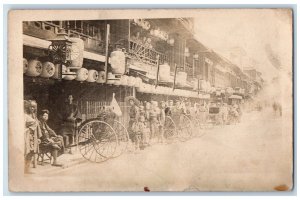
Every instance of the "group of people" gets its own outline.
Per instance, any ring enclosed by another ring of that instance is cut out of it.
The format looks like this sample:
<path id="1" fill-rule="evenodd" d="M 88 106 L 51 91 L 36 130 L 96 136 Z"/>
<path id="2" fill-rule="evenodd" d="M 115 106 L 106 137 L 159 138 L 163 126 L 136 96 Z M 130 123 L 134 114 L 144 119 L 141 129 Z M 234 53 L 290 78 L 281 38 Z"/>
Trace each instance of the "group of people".
<path id="1" fill-rule="evenodd" d="M 38 108 L 36 100 L 24 100 L 25 122 L 25 131 L 24 135 L 25 149 L 24 148 L 25 165 L 24 167 L 25 173 L 33 173 L 30 169 L 31 163 L 35 169 L 38 157 L 45 153 L 50 153 L 53 160 L 53 166 L 62 166 L 57 159 L 60 155 L 67 152 L 72 154 L 70 146 L 75 142 L 74 140 L 76 124 L 81 118 L 80 113 L 77 107 L 73 102 L 73 96 L 69 95 L 66 102 L 62 106 L 60 114 L 59 112 L 60 128 L 61 132 L 58 134 L 52 129 L 50 127 L 47 122 L 49 118 L 50 113 L 48 109 L 43 109 L 38 112 Z"/>
<path id="2" fill-rule="evenodd" d="M 25 172 L 30 174 L 30 166 L 32 162 L 34 167 L 36 167 L 37 157 L 43 152 L 49 152 L 53 158 L 53 166 L 61 166 L 57 159 L 62 153 L 72 153 L 70 146 L 76 143 L 75 138 L 76 132 L 76 128 L 81 121 L 81 115 L 76 104 L 73 103 L 73 96 L 68 94 L 67 101 L 60 107 L 57 117 L 60 122 L 58 135 L 47 123 L 50 114 L 49 110 L 45 109 L 40 110 L 38 115 L 37 103 L 33 100 L 24 100 L 25 112 Z M 176 116 L 179 121 L 182 114 L 188 115 L 192 117 L 196 117 L 201 123 L 205 124 L 208 118 L 209 113 L 210 103 L 202 102 L 201 104 L 197 103 L 192 104 L 190 101 L 176 100 L 175 105 L 173 100 L 157 102 L 158 101 L 142 102 L 131 96 L 128 101 L 130 106 L 128 111 L 129 117 L 129 122 L 128 129 L 129 137 L 137 150 L 142 150 L 154 143 L 166 143 L 165 133 L 164 135 L 165 128 L 166 116 L 170 116 L 177 121 Z M 239 122 L 242 113 L 239 105 L 235 104 L 230 106 L 225 103 L 218 105 L 220 110 L 219 114 L 222 124 L 226 124 L 233 121 L 235 123 Z M 101 112 L 98 117 L 103 118 L 104 121 L 113 120 L 117 117 L 112 108 L 108 107 Z"/>
<path id="3" fill-rule="evenodd" d="M 204 124 L 206 120 L 208 113 L 208 105 L 204 103 L 200 104 L 196 103 L 192 106 L 192 103 L 188 101 L 178 100 L 175 101 L 175 105 L 173 100 L 159 102 L 155 101 L 148 102 L 146 101 L 142 103 L 136 99 L 132 97 L 129 101 L 130 106 L 129 111 L 129 122 L 128 129 L 130 140 L 135 144 L 135 148 L 142 150 L 153 143 L 165 143 L 166 141 L 164 132 L 165 128 L 166 116 L 171 116 L 175 121 L 180 123 L 181 116 L 182 114 L 189 115 L 192 117 L 197 117 Z"/>
<path id="4" fill-rule="evenodd" d="M 156 101 L 140 103 L 136 98 L 132 98 L 128 100 L 130 105 L 129 112 L 129 128 L 128 126 L 130 140 L 135 144 L 135 149 L 143 149 L 150 145 L 154 142 L 163 143 L 165 142 L 164 136 L 164 132 L 165 116 L 166 103 L 162 101 L 160 104 Z"/>

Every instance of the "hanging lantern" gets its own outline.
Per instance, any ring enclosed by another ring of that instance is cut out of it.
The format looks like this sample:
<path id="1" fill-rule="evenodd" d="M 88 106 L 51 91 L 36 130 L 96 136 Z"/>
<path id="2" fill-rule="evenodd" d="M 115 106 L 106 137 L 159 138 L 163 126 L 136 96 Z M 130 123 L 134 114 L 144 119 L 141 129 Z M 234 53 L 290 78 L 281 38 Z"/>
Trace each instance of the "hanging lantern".
<path id="1" fill-rule="evenodd" d="M 53 63 L 49 62 L 44 62 L 42 65 L 42 71 L 40 76 L 45 78 L 49 78 L 53 76 L 55 73 L 55 67 Z"/>
<path id="2" fill-rule="evenodd" d="M 105 78 L 106 74 L 105 71 L 99 71 L 98 74 L 99 77 L 98 78 L 96 81 L 98 83 L 105 83 Z"/>
<path id="3" fill-rule="evenodd" d="M 26 75 L 29 76 L 35 77 L 40 75 L 42 71 L 42 64 L 39 60 L 35 59 L 31 60 L 28 63 L 28 68 L 26 72 Z"/>
<path id="4" fill-rule="evenodd" d="M 70 50 L 70 67 L 77 68 L 81 68 L 83 64 L 83 59 L 84 45 L 84 41 L 82 39 L 75 37 L 70 37 L 69 39 L 72 43 Z"/>
<path id="5" fill-rule="evenodd" d="M 95 70 L 88 70 L 88 78 L 85 80 L 88 82 L 96 82 L 99 76 L 98 72 Z"/>
<path id="6" fill-rule="evenodd" d="M 174 38 L 170 38 L 168 41 L 168 43 L 172 46 L 174 46 L 175 41 Z"/>
<path id="7" fill-rule="evenodd" d="M 193 56 L 194 60 L 198 60 L 199 56 L 198 54 L 194 54 Z"/>
<path id="8" fill-rule="evenodd" d="M 88 76 L 89 78 L 89 73 L 87 69 L 85 68 L 79 68 L 81 69 L 77 70 L 77 75 L 76 80 L 79 81 L 83 81 L 87 80 Z"/>
<path id="9" fill-rule="evenodd" d="M 126 63 L 126 58 L 125 53 L 120 50 L 115 51 L 111 52 L 110 57 L 110 63 L 112 70 L 113 73 L 116 74 L 123 74 L 125 73 Z"/>
<path id="10" fill-rule="evenodd" d="M 65 29 L 60 29 L 56 37 L 48 41 L 51 41 L 51 45 L 49 47 L 54 63 L 58 63 L 63 62 L 63 63 L 67 61 L 71 60 L 72 45 L 72 41 L 69 38 L 64 30 Z"/>

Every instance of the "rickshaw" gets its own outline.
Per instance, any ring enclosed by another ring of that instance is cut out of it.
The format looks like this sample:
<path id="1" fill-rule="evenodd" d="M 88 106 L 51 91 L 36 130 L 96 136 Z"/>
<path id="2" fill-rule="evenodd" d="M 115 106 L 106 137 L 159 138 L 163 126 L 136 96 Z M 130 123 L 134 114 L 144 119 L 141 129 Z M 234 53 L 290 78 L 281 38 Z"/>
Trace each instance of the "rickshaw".
<path id="1" fill-rule="evenodd" d="M 208 115 L 208 125 L 209 123 L 212 127 L 213 126 L 221 124 L 222 117 L 221 114 L 220 109 L 221 111 L 220 107 L 220 103 L 218 102 L 211 102 L 211 104 L 209 108 Z"/>
<path id="2" fill-rule="evenodd" d="M 92 162 L 96 162 L 96 163 L 105 161 L 111 158 L 119 157 L 123 152 L 125 152 L 128 146 L 129 138 L 127 130 L 123 124 L 117 120 L 113 119 L 104 119 L 100 117 L 96 117 L 98 118 L 93 118 L 85 121 L 79 126 L 78 131 L 78 135 L 77 144 L 80 152 L 84 158 Z"/>
<path id="3" fill-rule="evenodd" d="M 185 141 L 192 137 L 193 133 L 193 125 L 192 121 L 189 116 L 183 113 L 173 112 L 172 113 L 172 114 L 166 116 L 165 124 L 164 129 L 165 135 L 164 135 L 167 140 L 173 140 L 176 138 L 177 138 L 181 141 Z"/>

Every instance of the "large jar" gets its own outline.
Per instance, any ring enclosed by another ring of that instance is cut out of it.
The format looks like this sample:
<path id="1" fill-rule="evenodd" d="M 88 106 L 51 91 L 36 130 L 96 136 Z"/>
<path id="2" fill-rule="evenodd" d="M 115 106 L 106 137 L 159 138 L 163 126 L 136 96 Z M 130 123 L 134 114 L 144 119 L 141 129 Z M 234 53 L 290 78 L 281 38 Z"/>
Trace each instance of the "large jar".
<path id="1" fill-rule="evenodd" d="M 70 37 L 70 41 L 72 42 L 71 55 L 71 66 L 69 67 L 76 67 L 81 68 L 83 64 L 83 60 L 84 44 L 83 40 L 79 38 L 74 37 Z"/>
<path id="2" fill-rule="evenodd" d="M 125 72 L 126 62 L 125 53 L 120 50 L 116 50 L 118 51 L 113 51 L 110 55 L 110 63 L 112 70 L 113 74 L 124 74 Z"/>
<path id="3" fill-rule="evenodd" d="M 164 63 L 163 65 L 160 65 L 159 72 L 159 77 L 158 75 L 159 81 L 165 82 L 169 82 L 170 80 L 170 65 L 169 67 L 168 63 Z"/>
<path id="4" fill-rule="evenodd" d="M 31 60 L 29 60 L 28 64 L 28 68 L 25 74 L 28 76 L 30 76 L 35 77 L 40 75 L 42 71 L 42 64 L 39 60 L 35 59 Z"/>

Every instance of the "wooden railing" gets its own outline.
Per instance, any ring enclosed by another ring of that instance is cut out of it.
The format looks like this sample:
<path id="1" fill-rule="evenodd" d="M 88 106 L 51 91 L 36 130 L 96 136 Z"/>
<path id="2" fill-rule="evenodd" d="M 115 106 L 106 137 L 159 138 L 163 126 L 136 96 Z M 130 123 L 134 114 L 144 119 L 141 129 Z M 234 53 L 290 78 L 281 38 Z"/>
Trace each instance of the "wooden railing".
<path id="1" fill-rule="evenodd" d="M 159 62 L 161 63 L 168 62 L 169 60 L 169 59 L 166 55 L 156 51 L 154 49 L 150 48 L 150 45 L 139 43 L 141 42 L 138 42 L 130 40 L 129 44 L 130 43 L 128 52 L 128 56 L 133 59 L 136 59 L 144 63 L 152 65 L 156 65 L 157 63 L 157 57 L 159 54 Z"/>
<path id="2" fill-rule="evenodd" d="M 99 27 L 87 23 L 82 21 L 77 21 L 77 26 L 75 21 L 62 21 L 62 27 L 66 30 L 69 35 L 79 36 L 84 42 L 85 49 L 94 52 L 103 53 L 105 49 L 102 44 L 104 44 L 101 38 L 101 31 Z M 23 32 L 28 35 L 43 39 L 47 39 L 55 37 L 59 30 L 60 26 L 58 21 L 29 21 L 23 23 Z"/>

